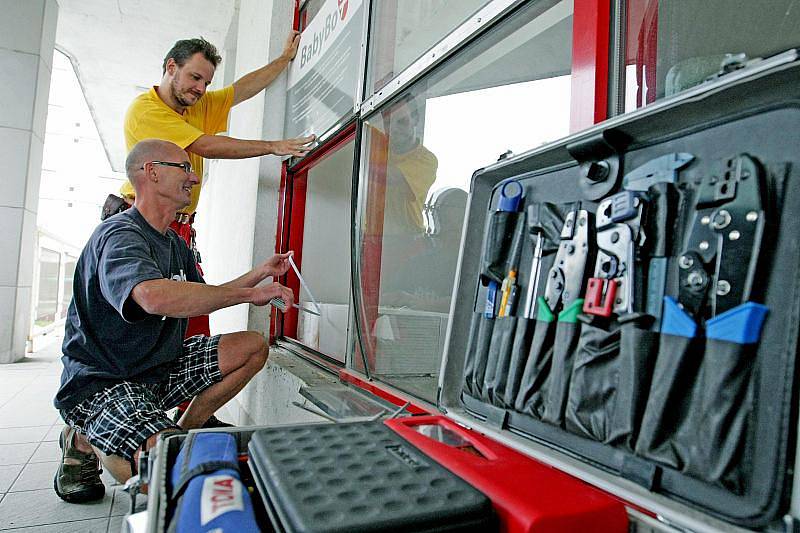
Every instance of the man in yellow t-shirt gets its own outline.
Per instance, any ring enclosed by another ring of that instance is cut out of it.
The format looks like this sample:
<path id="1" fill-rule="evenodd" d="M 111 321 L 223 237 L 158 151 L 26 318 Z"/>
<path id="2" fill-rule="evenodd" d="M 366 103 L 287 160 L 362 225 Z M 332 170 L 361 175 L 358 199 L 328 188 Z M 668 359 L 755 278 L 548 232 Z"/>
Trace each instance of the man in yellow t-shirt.
<path id="1" fill-rule="evenodd" d="M 204 158 L 238 159 L 268 155 L 283 155 L 304 156 L 310 149 L 315 136 L 274 141 L 237 139 L 216 134 L 227 129 L 228 114 L 232 107 L 256 95 L 274 81 L 296 55 L 300 38 L 299 32 L 293 31 L 289 35 L 282 53 L 277 59 L 235 81 L 232 85 L 216 91 L 206 91 L 221 60 L 216 47 L 202 38 L 177 41 L 166 55 L 162 67 L 161 83 L 135 98 L 127 110 L 124 123 L 125 142 L 128 152 L 139 142 L 146 139 L 158 139 L 170 141 L 187 152 L 194 172 L 202 182 L 192 188 L 190 205 L 178 213 L 170 227 L 185 240 L 195 254 L 199 266 L 199 255 L 195 249 L 193 222 L 202 183 Z M 209 335 L 208 316 L 190 317 L 186 336 Z M 122 196 L 132 205 L 135 193 L 129 181 L 121 189 Z M 211 426 L 217 421 L 212 417 Z"/>
<path id="2" fill-rule="evenodd" d="M 215 134 L 226 130 L 229 109 L 261 92 L 285 69 L 296 54 L 300 37 L 299 32 L 293 31 L 289 36 L 282 54 L 269 64 L 244 76 L 222 90 L 205 92 L 221 59 L 213 45 L 201 38 L 178 41 L 166 55 L 162 68 L 163 75 L 161 84 L 136 97 L 127 110 L 124 125 L 125 142 L 128 151 L 140 140 L 155 138 L 171 141 L 188 152 L 194 171 L 203 180 L 203 159 L 239 159 L 272 154 L 302 156 L 308 152 L 315 136 L 275 141 L 238 139 Z M 192 192 L 192 203 L 182 212 L 192 216 L 197 206 L 201 187 L 196 187 Z M 130 183 L 126 181 L 121 192 L 125 198 L 133 199 L 135 193 Z"/>

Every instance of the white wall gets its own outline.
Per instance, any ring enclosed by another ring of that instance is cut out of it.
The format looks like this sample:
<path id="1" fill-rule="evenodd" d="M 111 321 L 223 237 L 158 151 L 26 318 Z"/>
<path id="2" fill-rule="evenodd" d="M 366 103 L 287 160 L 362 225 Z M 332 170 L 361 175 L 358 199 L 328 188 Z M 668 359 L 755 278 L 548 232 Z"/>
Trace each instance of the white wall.
<path id="1" fill-rule="evenodd" d="M 259 159 L 259 176 L 256 200 L 255 223 L 255 231 L 253 237 L 253 261 L 262 261 L 274 254 L 276 240 L 278 197 L 282 162 L 280 158 L 270 156 Z M 279 0 L 269 2 L 271 6 L 267 27 L 253 29 L 253 37 L 267 39 L 271 57 L 277 57 L 283 49 L 288 32 L 291 28 L 294 14 L 294 2 Z M 265 103 L 262 119 L 262 132 L 265 139 L 279 139 L 283 138 L 286 97 L 286 73 L 283 73 L 265 92 Z M 269 329 L 269 308 L 249 306 L 248 328 L 266 334 Z"/>

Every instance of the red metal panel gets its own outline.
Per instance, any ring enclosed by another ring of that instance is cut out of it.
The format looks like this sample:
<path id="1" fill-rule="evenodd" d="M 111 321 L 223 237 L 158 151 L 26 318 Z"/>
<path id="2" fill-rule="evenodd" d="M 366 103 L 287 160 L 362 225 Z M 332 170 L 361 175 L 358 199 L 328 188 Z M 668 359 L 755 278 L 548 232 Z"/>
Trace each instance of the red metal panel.
<path id="1" fill-rule="evenodd" d="M 281 169 L 281 179 L 278 194 L 277 219 L 277 224 L 275 240 L 275 253 L 281 253 L 288 248 L 289 210 L 284 208 L 287 206 L 288 198 L 291 198 L 291 192 L 288 186 L 288 163 L 284 162 Z M 270 312 L 269 342 L 272 344 L 276 338 L 282 335 L 282 313 L 273 307 Z"/>
<path id="2" fill-rule="evenodd" d="M 613 497 L 572 476 L 537 461 L 476 432 L 463 427 L 443 416 L 420 416 L 388 420 L 384 423 L 427 455 L 480 490 L 490 498 L 501 521 L 501 531 L 512 533 L 560 533 L 568 531 L 589 531 L 597 533 L 627 533 L 628 519 L 624 505 Z M 457 435 L 467 444 L 456 447 L 431 438 L 413 428 L 422 425 L 436 425 Z"/>
<path id="3" fill-rule="evenodd" d="M 298 268 L 302 271 L 302 245 L 305 217 L 306 192 L 307 184 L 307 171 L 290 176 L 291 197 L 290 202 L 289 223 L 287 245 L 284 251 L 294 250 L 294 261 Z M 297 308 L 292 308 L 283 315 L 283 321 L 282 336 L 296 338 L 298 318 L 298 312 Z M 285 285 L 292 290 L 296 298 L 299 298 L 300 290 L 300 282 L 294 271 L 290 270 L 285 276 Z"/>
<path id="4" fill-rule="evenodd" d="M 608 102 L 608 85 L 610 18 L 610 0 L 575 0 L 573 18 L 573 40 L 572 55 L 570 131 L 574 132 L 588 127 L 607 118 Z"/>

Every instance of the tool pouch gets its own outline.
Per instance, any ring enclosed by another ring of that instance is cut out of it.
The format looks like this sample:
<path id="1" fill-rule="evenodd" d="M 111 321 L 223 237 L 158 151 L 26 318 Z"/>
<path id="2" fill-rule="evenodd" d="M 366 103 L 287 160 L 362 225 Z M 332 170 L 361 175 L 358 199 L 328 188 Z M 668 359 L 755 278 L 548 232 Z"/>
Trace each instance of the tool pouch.
<path id="1" fill-rule="evenodd" d="M 753 409 L 753 390 L 751 384 L 753 358 L 758 344 L 744 344 L 714 339 L 707 339 L 703 360 L 694 390 L 688 417 L 677 433 L 678 448 L 686 454 L 682 471 L 692 476 L 723 486 L 734 493 L 741 494 L 744 489 L 744 480 L 750 476 L 746 470 L 750 462 L 742 458 L 746 445 L 745 439 L 754 432 L 748 431 Z"/>
<path id="2" fill-rule="evenodd" d="M 557 426 L 563 427 L 574 358 L 580 338 L 582 324 L 573 319 L 565 320 L 565 314 L 570 314 L 570 309 L 561 312 L 556 326 L 550 375 L 548 379 L 546 400 L 542 417 L 544 421 Z M 580 309 L 584 300 L 576 300 L 575 307 Z"/>
<path id="3" fill-rule="evenodd" d="M 500 284 L 511 266 L 510 261 L 512 253 L 512 245 L 513 235 L 523 228 L 517 228 L 517 224 L 524 224 L 524 217 L 521 212 L 503 211 L 494 211 L 489 222 L 484 242 L 483 258 L 481 268 L 481 277 L 485 285 L 491 280 Z"/>
<path id="4" fill-rule="evenodd" d="M 659 337 L 657 355 L 637 441 L 635 447 L 636 454 L 676 469 L 682 469 L 685 453 L 680 453 L 674 438 L 676 430 L 689 413 L 692 386 L 695 382 L 702 359 L 703 344 L 701 339 L 661 333 Z"/>
<path id="5" fill-rule="evenodd" d="M 499 406 L 512 409 L 514 408 L 525 366 L 528 359 L 533 338 L 535 331 L 536 321 L 523 318 L 518 318 L 509 362 L 508 363 L 506 380 L 504 385 L 501 383 L 497 394 L 499 402 Z"/>
<path id="6" fill-rule="evenodd" d="M 495 319 L 486 317 L 483 313 L 475 312 L 473 316 L 465 359 L 464 378 L 464 389 L 471 397 L 481 398 L 483 393 L 489 349 L 493 334 Z"/>
<path id="7" fill-rule="evenodd" d="M 507 380 L 510 361 L 515 342 L 515 333 L 518 319 L 513 317 L 503 317 L 496 319 L 490 342 L 482 398 L 494 405 L 501 407 L 505 406 L 503 397 Z"/>
<path id="8" fill-rule="evenodd" d="M 241 481 L 237 459 L 237 444 L 234 436 L 228 433 L 207 432 L 189 434 L 176 458 L 171 474 L 170 503 L 174 512 L 168 529 L 169 533 L 225 531 L 259 532 L 249 492 Z"/>
<path id="9" fill-rule="evenodd" d="M 553 352 L 553 342 L 555 337 L 556 327 L 555 318 L 541 317 L 533 322 L 533 334 L 520 380 L 519 389 L 515 396 L 515 410 L 541 419 L 544 412 L 545 400 L 547 396 L 547 384 L 551 368 Z"/>
<path id="10" fill-rule="evenodd" d="M 645 406 L 657 344 L 657 334 L 639 328 L 633 323 L 622 324 L 612 323 L 608 331 L 585 324 L 582 330 L 580 344 L 574 363 L 566 411 L 566 430 L 613 446 L 633 450 L 638 424 Z"/>

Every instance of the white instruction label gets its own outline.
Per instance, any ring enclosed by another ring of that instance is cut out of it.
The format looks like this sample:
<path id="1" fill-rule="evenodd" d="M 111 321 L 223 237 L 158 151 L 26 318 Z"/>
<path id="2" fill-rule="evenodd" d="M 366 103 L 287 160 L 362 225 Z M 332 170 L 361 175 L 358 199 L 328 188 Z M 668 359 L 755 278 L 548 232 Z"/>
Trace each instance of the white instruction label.
<path id="1" fill-rule="evenodd" d="M 208 476 L 204 480 L 201 496 L 201 526 L 204 526 L 224 513 L 231 511 L 244 511 L 244 506 L 242 495 L 242 485 L 239 480 L 230 475 L 218 475 L 214 476 Z"/>

